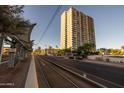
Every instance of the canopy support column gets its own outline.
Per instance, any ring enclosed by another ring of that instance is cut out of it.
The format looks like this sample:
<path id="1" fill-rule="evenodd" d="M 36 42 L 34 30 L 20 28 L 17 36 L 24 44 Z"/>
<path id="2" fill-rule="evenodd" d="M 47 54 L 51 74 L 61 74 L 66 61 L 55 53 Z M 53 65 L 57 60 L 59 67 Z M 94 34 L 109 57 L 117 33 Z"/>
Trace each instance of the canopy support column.
<path id="1" fill-rule="evenodd" d="M 9 53 L 9 63 L 8 64 L 9 68 L 14 68 L 16 55 L 16 43 L 15 39 L 12 39 L 11 46 Z"/>

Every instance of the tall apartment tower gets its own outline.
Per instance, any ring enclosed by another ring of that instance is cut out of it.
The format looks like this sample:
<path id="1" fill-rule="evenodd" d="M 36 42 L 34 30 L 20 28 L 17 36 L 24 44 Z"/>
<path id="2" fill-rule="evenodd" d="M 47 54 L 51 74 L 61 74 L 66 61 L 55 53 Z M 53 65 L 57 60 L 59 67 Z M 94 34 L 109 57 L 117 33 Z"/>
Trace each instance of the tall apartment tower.
<path id="1" fill-rule="evenodd" d="M 60 43 L 61 49 L 71 48 L 72 50 L 76 49 L 80 46 L 83 46 L 83 44 L 88 43 L 94 43 L 95 45 L 95 38 L 94 23 L 93 18 L 84 14 L 84 13 L 77 10 L 73 7 L 70 8 L 66 11 L 63 12 L 61 16 L 61 45 Z"/>

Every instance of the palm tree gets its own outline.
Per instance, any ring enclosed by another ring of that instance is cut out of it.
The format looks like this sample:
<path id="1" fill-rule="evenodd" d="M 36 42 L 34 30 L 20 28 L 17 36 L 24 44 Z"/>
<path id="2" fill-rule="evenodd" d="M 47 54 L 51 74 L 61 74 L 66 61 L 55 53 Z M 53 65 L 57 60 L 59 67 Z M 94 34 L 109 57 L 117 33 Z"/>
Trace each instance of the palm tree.
<path id="1" fill-rule="evenodd" d="M 123 46 L 122 44 L 121 49 L 124 50 L 124 45 Z"/>
<path id="2" fill-rule="evenodd" d="M 2 53 L 2 49 L 4 37 L 4 34 L 6 30 L 5 29 L 10 23 L 9 10 L 9 6 L 2 6 L 4 5 L 0 6 L 0 61 L 1 63 Z"/>
<path id="3" fill-rule="evenodd" d="M 21 21 L 17 19 L 21 19 L 20 14 L 24 11 L 22 10 L 23 6 L 13 6 L 7 5 L 3 5 L 1 6 L 0 7 L 0 63 L 1 61 L 2 55 L 2 51 L 3 41 L 6 36 L 12 34 L 17 33 L 18 29 L 18 25 L 20 22 Z"/>
<path id="4" fill-rule="evenodd" d="M 4 5 L 0 6 L 0 61 L 1 63 L 2 55 L 2 50 L 4 37 L 6 30 L 10 24 L 10 20 L 9 9 L 11 7 L 7 6 L 2 6 Z"/>

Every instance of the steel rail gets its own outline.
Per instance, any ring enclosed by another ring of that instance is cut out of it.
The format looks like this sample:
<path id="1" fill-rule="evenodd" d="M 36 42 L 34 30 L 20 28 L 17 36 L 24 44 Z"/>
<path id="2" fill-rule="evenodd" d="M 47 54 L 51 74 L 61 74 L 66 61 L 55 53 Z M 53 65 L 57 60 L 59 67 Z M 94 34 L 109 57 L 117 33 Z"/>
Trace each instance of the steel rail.
<path id="1" fill-rule="evenodd" d="M 48 88 L 52 87 L 51 86 L 49 82 L 46 77 L 46 75 L 44 71 L 42 63 L 40 61 L 39 57 L 37 55 L 37 58 L 36 58 L 40 66 L 40 72 L 43 77 L 45 83 Z"/>
<path id="2" fill-rule="evenodd" d="M 92 74 L 86 73 L 88 72 L 84 72 L 82 73 L 87 75 L 87 77 L 91 76 L 89 77 L 94 77 L 98 79 L 99 80 L 101 80 L 105 82 L 106 83 L 108 83 L 106 85 L 102 84 L 103 85 L 107 87 L 109 87 L 111 85 L 115 87 L 122 88 L 124 87 L 124 86 L 121 85 L 116 83 L 102 78 L 94 75 Z M 64 67 L 74 70 L 76 68 L 72 68 L 62 64 Z M 98 81 L 92 79 L 93 78 L 87 78 L 96 82 Z M 47 60 L 48 60 L 48 59 L 47 58 Z M 98 82 L 98 83 L 99 83 L 100 82 Z M 108 84 L 109 84 L 109 85 L 108 86 Z"/>
<path id="3" fill-rule="evenodd" d="M 64 77 L 66 76 L 58 72 L 58 70 L 57 70 L 53 67 L 49 66 L 50 68 L 62 77 L 66 80 L 73 85 L 75 86 L 73 87 L 79 88 L 79 86 L 71 80 L 66 77 Z M 45 61 L 40 58 L 40 59 L 42 62 Z M 49 62 L 48 61 L 48 63 L 49 63 Z M 53 64 L 52 63 L 52 65 L 53 65 Z"/>
<path id="4" fill-rule="evenodd" d="M 85 77 L 85 76 L 78 73 L 69 69 L 68 68 L 58 64 L 52 62 L 52 61 L 44 59 L 41 59 L 47 62 L 49 62 L 54 65 L 72 74 L 79 77 L 80 78 L 81 78 L 86 81 L 92 85 L 96 87 L 106 88 L 106 86 L 99 83 L 90 79 Z"/>

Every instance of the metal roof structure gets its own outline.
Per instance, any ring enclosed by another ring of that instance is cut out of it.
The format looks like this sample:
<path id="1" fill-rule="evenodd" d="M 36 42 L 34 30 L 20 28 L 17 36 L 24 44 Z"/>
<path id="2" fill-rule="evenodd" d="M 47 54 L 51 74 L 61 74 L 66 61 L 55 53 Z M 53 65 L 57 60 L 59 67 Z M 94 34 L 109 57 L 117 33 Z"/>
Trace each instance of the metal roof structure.
<path id="1" fill-rule="evenodd" d="M 11 35 L 10 36 L 10 37 L 15 39 L 25 48 L 29 51 L 33 51 L 32 50 L 33 41 L 30 40 L 31 34 L 31 33 L 33 29 L 36 24 L 37 23 L 32 24 L 28 26 L 24 27 L 26 29 L 24 30 L 19 31 L 24 34 L 20 34 L 14 35 L 15 34 Z"/>

